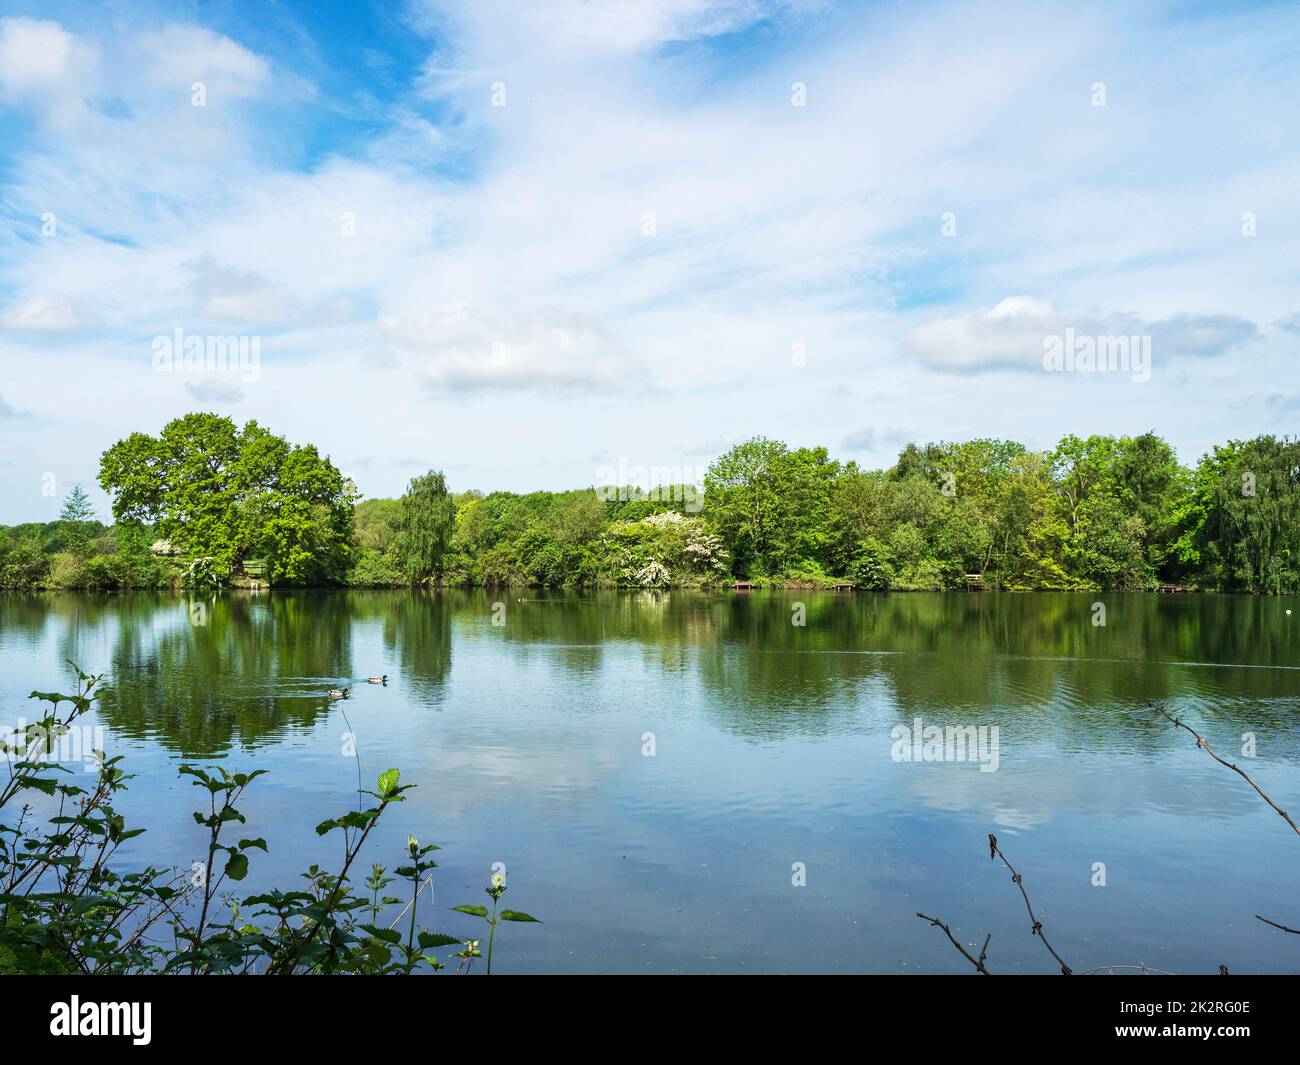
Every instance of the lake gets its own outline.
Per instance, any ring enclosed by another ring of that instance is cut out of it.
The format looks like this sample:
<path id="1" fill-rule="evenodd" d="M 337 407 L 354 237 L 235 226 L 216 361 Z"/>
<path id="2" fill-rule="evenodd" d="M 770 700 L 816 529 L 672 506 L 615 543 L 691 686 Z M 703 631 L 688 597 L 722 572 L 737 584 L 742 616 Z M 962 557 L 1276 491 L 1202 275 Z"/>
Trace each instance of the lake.
<path id="1" fill-rule="evenodd" d="M 990 831 L 1019 871 L 1052 944 L 1075 969 L 1135 962 L 1177 972 L 1300 972 L 1300 940 L 1254 921 L 1255 913 L 1300 926 L 1300 839 L 1243 781 L 1142 705 L 1158 699 L 1244 768 L 1282 808 L 1300 812 L 1300 599 L 1106 594 L 555 593 L 515 591 L 290 591 L 190 599 L 165 593 L 0 595 L 0 725 L 35 716 L 30 690 L 73 690 L 67 659 L 108 676 L 113 690 L 93 720 L 136 778 L 119 809 L 149 832 L 133 841 L 126 860 L 187 867 L 201 856 L 197 790 L 175 773 L 183 760 L 270 771 L 247 792 L 243 836 L 266 836 L 271 854 L 255 852 L 246 894 L 273 883 L 289 889 L 309 863 L 337 866 L 340 843 L 313 830 L 357 801 L 351 732 L 367 786 L 389 765 L 418 787 L 386 813 L 361 860 L 397 866 L 408 833 L 440 845 L 435 917 L 422 907 L 422 924 L 467 937 L 481 925 L 447 907 L 478 901 L 494 861 L 509 868 L 507 905 L 539 916 L 544 925 L 505 925 L 498 935 L 494 972 L 972 972 L 940 931 L 916 919 L 917 910 L 943 918 L 974 951 L 991 932 L 987 964 L 994 973 L 1055 972 L 1004 866 L 989 860 Z M 926 748 L 903 735 L 920 720 L 984 745 Z M 351 686 L 346 702 L 326 699 L 331 686 Z M 1244 734 L 1254 734 L 1254 757 L 1243 757 Z"/>

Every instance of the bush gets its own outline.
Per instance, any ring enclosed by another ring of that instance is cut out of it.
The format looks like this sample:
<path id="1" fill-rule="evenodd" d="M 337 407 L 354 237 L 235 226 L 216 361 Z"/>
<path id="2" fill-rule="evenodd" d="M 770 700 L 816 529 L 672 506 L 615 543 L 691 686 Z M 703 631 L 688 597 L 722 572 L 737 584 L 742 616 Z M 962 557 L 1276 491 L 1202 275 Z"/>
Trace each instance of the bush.
<path id="1" fill-rule="evenodd" d="M 47 579 L 50 586 L 61 589 L 78 589 L 87 587 L 87 574 L 85 562 L 78 556 L 70 552 L 60 552 L 51 556 L 49 574 Z"/>
<path id="2" fill-rule="evenodd" d="M 438 847 L 408 837 L 401 864 L 389 878 L 384 867 L 373 865 L 359 894 L 349 878 L 362 848 L 387 809 L 409 791 L 396 768 L 380 773 L 367 807 L 318 824 L 316 834 L 341 833 L 345 853 L 338 873 L 309 867 L 306 889 L 274 889 L 236 899 L 233 886 L 245 879 L 256 851 L 268 851 L 264 838 L 230 839 L 230 827 L 245 820 L 237 805 L 262 769 L 248 774 L 183 765 L 179 772 L 201 790 L 202 808 L 193 815 L 203 834 L 206 860 L 182 872 L 151 867 L 123 874 L 113 861 L 119 847 L 145 830 L 128 828 L 113 804 L 130 779 L 116 758 L 100 758 L 96 782 L 87 789 L 69 782 L 50 752 L 101 695 L 100 679 L 77 670 L 76 694 L 35 693 L 31 696 L 51 705 L 38 722 L 0 740 L 0 754 L 12 767 L 0 794 L 0 974 L 258 973 L 402 974 L 446 968 L 429 950 L 458 945 L 459 971 L 466 971 L 480 955 L 479 943 L 417 927 L 419 900 Z M 529 914 L 497 907 L 506 890 L 504 874 L 494 874 L 486 890 L 493 906 L 461 905 L 454 910 L 483 920 L 488 934 L 487 970 L 490 974 L 494 934 L 502 922 L 537 923 Z M 411 885 L 405 935 L 395 928 L 405 911 L 386 925 L 380 915 L 404 901 L 383 891 L 398 880 Z M 42 828 L 31 813 L 43 804 L 59 813 Z M 15 825 L 8 815 L 20 809 Z"/>
<path id="3" fill-rule="evenodd" d="M 212 590 L 220 587 L 224 583 L 215 559 L 208 556 L 203 556 L 194 559 L 185 569 L 181 581 L 183 587 L 193 590 Z"/>
<path id="4" fill-rule="evenodd" d="M 407 583 L 393 557 L 375 548 L 361 547 L 357 552 L 355 563 L 348 577 L 348 584 L 357 587 L 390 587 L 403 586 Z"/>
<path id="5" fill-rule="evenodd" d="M 894 577 L 891 549 L 887 545 L 874 538 L 869 537 L 859 543 L 848 571 L 849 578 L 860 588 L 872 590 L 888 590 Z"/>
<path id="6" fill-rule="evenodd" d="M 5 558 L 3 570 L 0 574 L 0 586 L 8 588 L 39 588 L 45 586 L 49 573 L 51 560 L 49 556 L 43 553 L 39 544 L 31 539 L 23 539 L 8 552 Z"/>

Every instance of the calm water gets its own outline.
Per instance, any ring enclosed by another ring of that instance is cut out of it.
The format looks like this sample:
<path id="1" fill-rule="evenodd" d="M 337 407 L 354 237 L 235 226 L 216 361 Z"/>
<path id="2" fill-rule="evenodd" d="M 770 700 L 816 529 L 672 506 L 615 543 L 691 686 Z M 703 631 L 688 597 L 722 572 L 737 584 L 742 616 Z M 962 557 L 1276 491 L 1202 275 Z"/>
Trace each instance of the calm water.
<path id="1" fill-rule="evenodd" d="M 311 592 L 216 596 L 197 610 L 182 596 L 0 595 L 0 725 L 32 713 L 29 690 L 71 689 L 65 658 L 110 675 L 115 690 L 99 714 L 109 745 L 137 775 L 122 809 L 147 828 L 130 858 L 187 867 L 200 856 L 195 789 L 175 777 L 182 759 L 269 770 L 244 801 L 249 835 L 265 835 L 272 853 L 255 857 L 247 888 L 290 884 L 310 862 L 337 863 L 338 843 L 316 837 L 312 826 L 355 803 L 356 763 L 341 752 L 350 726 L 368 785 L 388 765 L 420 787 L 388 812 L 365 857 L 394 866 L 408 832 L 441 845 L 435 927 L 466 936 L 479 926 L 444 907 L 479 901 L 490 864 L 503 860 L 511 872 L 507 904 L 542 917 L 544 926 L 505 925 L 498 944 L 501 971 L 701 972 L 856 971 L 901 973 L 970 971 L 941 933 L 912 916 L 918 909 L 944 918 L 967 943 L 992 933 L 988 964 L 996 972 L 1052 972 L 1006 871 L 989 861 L 986 834 L 994 831 L 1024 879 L 1054 946 L 1077 968 L 1138 961 L 1179 972 L 1300 971 L 1300 944 L 1252 919 L 1254 913 L 1300 924 L 1300 839 L 1236 776 L 1138 705 L 1159 698 L 1195 725 L 1225 757 L 1240 761 L 1284 809 L 1300 810 L 1300 600 L 1245 597 L 950 594 L 897 595 L 629 593 L 569 595 L 514 593 Z M 890 729 L 919 717 L 927 724 L 998 727 L 998 770 L 984 773 L 977 762 L 895 762 Z M 351 683 L 352 699 L 330 704 L 325 689 Z M 1244 732 L 1256 733 L 1257 757 L 1240 759 Z M 1092 601 L 1105 599 L 1107 626 L 1092 625 Z M 505 601 L 505 625 L 492 624 L 493 600 Z M 807 886 L 792 886 L 794 862 L 805 865 Z M 1096 862 L 1105 863 L 1106 887 L 1091 884 Z M 806 604 L 806 625 L 792 625 L 795 603 Z M 386 689 L 358 679 L 389 673 Z"/>

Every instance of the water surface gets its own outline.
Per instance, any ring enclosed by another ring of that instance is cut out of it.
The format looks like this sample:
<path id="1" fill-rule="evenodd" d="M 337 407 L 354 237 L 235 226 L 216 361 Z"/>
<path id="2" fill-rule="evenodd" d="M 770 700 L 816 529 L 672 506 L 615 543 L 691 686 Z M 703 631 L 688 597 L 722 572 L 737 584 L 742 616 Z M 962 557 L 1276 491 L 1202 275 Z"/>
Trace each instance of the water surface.
<path id="1" fill-rule="evenodd" d="M 1253 913 L 1300 925 L 1300 839 L 1243 782 L 1142 706 L 1158 699 L 1251 773 L 1284 809 L 1300 809 L 1300 600 L 1223 596 L 1016 594 L 635 593 L 562 594 L 514 592 L 233 592 L 198 601 L 160 593 L 0 595 L 0 725 L 33 714 L 27 692 L 72 687 L 65 659 L 110 675 L 113 692 L 98 714 L 109 746 L 137 776 L 121 809 L 147 829 L 127 859 L 186 867 L 200 856 L 196 790 L 175 775 L 182 760 L 268 770 L 246 797 L 247 835 L 267 837 L 270 856 L 255 855 L 247 893 L 274 882 L 287 888 L 309 863 L 337 864 L 339 843 L 315 836 L 314 825 L 354 804 L 357 770 L 346 736 L 353 733 L 366 782 L 390 765 L 419 787 L 386 814 L 364 857 L 395 866 L 408 832 L 440 845 L 435 928 L 469 936 L 475 922 L 444 908 L 478 901 L 491 863 L 509 867 L 508 905 L 537 914 L 544 925 L 505 925 L 497 948 L 503 972 L 962 972 L 970 967 L 915 911 L 941 916 L 966 943 L 992 933 L 988 965 L 996 972 L 1052 972 L 1006 871 L 989 860 L 987 834 L 994 831 L 1021 873 L 1054 945 L 1075 968 L 1138 962 L 1179 972 L 1300 971 L 1297 938 L 1260 925 Z M 922 723 L 998 728 L 998 764 L 894 760 L 891 728 Z M 326 688 L 351 685 L 352 698 L 331 704 Z M 1256 757 L 1242 758 L 1243 733 L 1255 734 Z M 1093 625 L 1093 602 L 1106 602 L 1106 626 Z M 363 683 L 387 673 L 387 688 Z"/>

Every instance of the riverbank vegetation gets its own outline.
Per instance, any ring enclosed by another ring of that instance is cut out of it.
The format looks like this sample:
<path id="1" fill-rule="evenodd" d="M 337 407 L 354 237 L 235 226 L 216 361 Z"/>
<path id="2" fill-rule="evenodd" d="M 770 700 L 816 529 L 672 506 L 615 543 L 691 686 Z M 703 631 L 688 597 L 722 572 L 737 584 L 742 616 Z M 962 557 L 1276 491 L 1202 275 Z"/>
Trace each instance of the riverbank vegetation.
<path id="1" fill-rule="evenodd" d="M 62 745 L 105 692 L 101 679 L 78 670 L 75 694 L 33 692 L 32 697 L 48 705 L 35 723 L 7 731 L 0 752 L 10 771 L 0 791 L 0 974 L 116 975 L 150 973 L 277 975 L 304 974 L 410 974 L 447 968 L 431 951 L 460 947 L 443 955 L 464 973 L 483 955 L 479 939 L 432 932 L 418 924 L 421 902 L 436 864 L 429 855 L 440 848 L 409 837 L 391 878 L 383 865 L 372 865 L 362 888 L 355 883 L 358 857 L 386 811 L 409 791 L 396 768 L 379 774 L 374 790 L 358 790 L 358 807 L 317 825 L 316 834 L 342 843 L 337 873 L 312 864 L 298 888 L 239 892 L 238 887 L 250 874 L 250 859 L 269 848 L 263 837 L 234 839 L 246 818 L 238 807 L 262 770 L 247 773 L 183 764 L 178 771 L 197 787 L 200 809 L 193 812 L 202 859 L 187 865 L 143 865 L 123 861 L 121 849 L 146 830 L 130 828 L 115 807 L 130 779 L 119 757 L 105 758 L 100 751 L 94 782 L 83 788 L 57 759 Z M 495 871 L 485 889 L 493 908 L 468 903 L 451 909 L 487 924 L 487 973 L 491 971 L 493 940 L 501 922 L 540 923 L 529 914 L 497 907 L 506 890 L 505 872 Z M 396 883 L 409 885 L 403 897 L 387 892 Z"/>
<path id="2" fill-rule="evenodd" d="M 455 492 L 435 470 L 412 480 L 402 498 L 361 500 L 353 484 L 313 447 L 292 445 L 261 427 L 210 414 L 192 414 L 169 423 L 156 438 L 137 432 L 103 454 L 99 481 L 113 501 L 113 525 L 95 521 L 84 498 L 71 498 L 57 523 L 0 528 L 0 586 L 11 588 L 134 588 L 185 584 L 199 570 L 215 582 L 371 586 L 709 587 L 741 579 L 763 586 L 828 586 L 842 581 L 864 589 L 935 590 L 979 586 L 1006 589 L 1153 589 L 1162 584 L 1273 594 L 1300 590 L 1300 441 L 1268 436 L 1216 446 L 1191 468 L 1158 435 L 1065 437 L 1049 452 L 995 439 L 907 445 L 888 469 L 870 470 L 833 458 L 825 447 L 797 448 L 761 436 L 737 445 L 711 463 L 701 485 L 603 485 L 558 492 Z"/>

